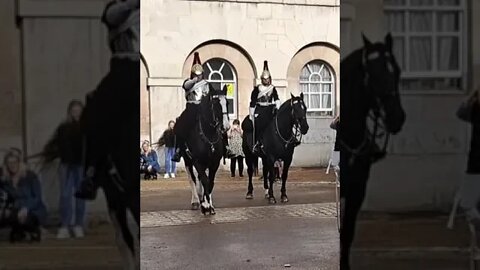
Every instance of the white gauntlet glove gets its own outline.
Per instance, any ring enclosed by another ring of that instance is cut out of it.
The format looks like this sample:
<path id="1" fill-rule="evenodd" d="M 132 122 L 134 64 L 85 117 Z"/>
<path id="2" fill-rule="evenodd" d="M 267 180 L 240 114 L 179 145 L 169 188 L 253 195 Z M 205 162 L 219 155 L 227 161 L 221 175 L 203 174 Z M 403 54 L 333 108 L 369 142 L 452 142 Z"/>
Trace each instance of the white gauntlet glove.
<path id="1" fill-rule="evenodd" d="M 255 108 L 250 107 L 249 110 L 249 116 L 251 121 L 254 121 L 254 118 Z"/>

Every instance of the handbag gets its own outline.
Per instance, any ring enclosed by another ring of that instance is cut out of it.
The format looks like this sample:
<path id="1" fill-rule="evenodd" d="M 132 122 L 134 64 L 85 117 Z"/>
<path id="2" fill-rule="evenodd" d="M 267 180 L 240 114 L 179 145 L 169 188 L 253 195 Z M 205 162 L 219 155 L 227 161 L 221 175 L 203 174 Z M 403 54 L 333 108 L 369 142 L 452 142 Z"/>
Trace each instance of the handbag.
<path id="1" fill-rule="evenodd" d="M 463 121 L 471 123 L 472 121 L 472 114 L 473 108 L 478 99 L 476 94 L 473 95 L 466 100 L 462 102 L 457 110 L 456 115 L 459 119 L 463 120 Z"/>

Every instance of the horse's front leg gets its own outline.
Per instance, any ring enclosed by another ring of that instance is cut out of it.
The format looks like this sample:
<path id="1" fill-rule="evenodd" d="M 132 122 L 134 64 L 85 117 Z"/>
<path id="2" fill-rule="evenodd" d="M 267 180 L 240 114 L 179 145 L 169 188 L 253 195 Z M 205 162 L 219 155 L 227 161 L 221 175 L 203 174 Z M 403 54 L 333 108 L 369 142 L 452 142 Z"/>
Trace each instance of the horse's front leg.
<path id="1" fill-rule="evenodd" d="M 264 189 L 265 199 L 269 199 L 269 168 L 267 165 L 268 161 L 267 163 L 266 158 L 263 158 L 262 161 L 263 166 L 262 171 L 263 177 Z"/>
<path id="2" fill-rule="evenodd" d="M 368 172 L 366 176 L 364 173 L 360 172 L 358 178 L 359 179 L 351 179 L 357 174 L 352 174 L 348 175 L 349 182 L 348 187 L 344 187 L 345 194 L 342 194 L 342 198 L 344 196 L 344 212 L 341 222 L 340 241 L 340 261 L 341 269 L 350 270 L 350 253 L 352 244 L 354 240 L 357 218 L 365 197 L 366 188 L 368 177 Z M 344 178 L 348 178 L 346 174 Z"/>
<path id="3" fill-rule="evenodd" d="M 288 177 L 288 172 L 292 161 L 292 157 L 288 158 L 289 159 L 284 160 L 283 168 L 281 178 L 282 178 L 281 195 L 281 201 L 282 203 L 286 203 L 289 201 L 288 197 L 286 193 L 286 184 Z"/>
<path id="4" fill-rule="evenodd" d="M 189 181 L 191 188 L 192 195 L 191 196 L 191 209 L 194 210 L 198 210 L 200 207 L 200 201 L 198 193 L 199 193 L 198 188 L 201 184 L 199 183 L 198 179 L 196 179 L 193 169 L 192 165 L 187 165 L 185 166 L 188 177 L 190 181 Z"/>
<path id="5" fill-rule="evenodd" d="M 202 165 L 197 162 L 195 162 L 195 169 L 197 170 L 198 174 L 198 178 L 200 181 L 203 188 L 203 194 L 201 194 L 200 199 L 200 207 L 202 214 L 206 215 L 205 214 L 210 211 L 211 206 L 209 202 L 210 199 L 209 194 L 210 188 L 209 179 L 206 173 L 206 167 Z"/>
<path id="6" fill-rule="evenodd" d="M 276 200 L 274 196 L 274 192 L 273 190 L 275 177 L 274 170 L 274 159 L 271 158 L 263 165 L 267 167 L 268 177 L 269 188 L 268 191 L 268 199 L 270 204 L 275 204 L 276 202 Z"/>
<path id="7" fill-rule="evenodd" d="M 246 199 L 253 199 L 253 185 L 252 181 L 254 170 L 254 163 L 252 155 L 246 154 L 245 159 L 247 164 L 248 182 L 248 186 L 247 190 Z"/>
<path id="8" fill-rule="evenodd" d="M 209 185 L 210 183 L 209 189 L 207 193 L 208 194 L 208 198 L 210 205 L 210 213 L 211 215 L 215 215 L 216 214 L 213 203 L 212 194 L 213 194 L 214 182 L 216 174 L 217 171 L 220 164 L 220 159 L 219 161 L 214 163 L 213 165 L 209 167 L 209 176 L 208 174 L 209 181 Z"/>

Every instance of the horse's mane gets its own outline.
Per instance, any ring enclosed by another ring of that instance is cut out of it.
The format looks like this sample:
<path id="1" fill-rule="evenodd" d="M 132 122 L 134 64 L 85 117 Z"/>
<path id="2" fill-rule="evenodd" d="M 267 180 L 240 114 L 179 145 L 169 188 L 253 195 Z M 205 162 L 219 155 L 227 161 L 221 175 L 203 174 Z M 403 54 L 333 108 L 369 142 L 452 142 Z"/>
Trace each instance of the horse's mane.
<path id="1" fill-rule="evenodd" d="M 341 61 L 341 74 L 344 72 L 348 72 L 348 74 L 350 74 L 354 72 L 360 65 L 361 68 L 361 60 L 362 56 L 363 48 L 359 48 L 351 53 L 345 58 Z"/>
<path id="2" fill-rule="evenodd" d="M 285 101 L 280 107 L 278 111 L 278 113 L 281 113 L 286 110 L 290 108 L 291 108 L 290 103 L 291 103 L 291 99 L 289 99 Z"/>

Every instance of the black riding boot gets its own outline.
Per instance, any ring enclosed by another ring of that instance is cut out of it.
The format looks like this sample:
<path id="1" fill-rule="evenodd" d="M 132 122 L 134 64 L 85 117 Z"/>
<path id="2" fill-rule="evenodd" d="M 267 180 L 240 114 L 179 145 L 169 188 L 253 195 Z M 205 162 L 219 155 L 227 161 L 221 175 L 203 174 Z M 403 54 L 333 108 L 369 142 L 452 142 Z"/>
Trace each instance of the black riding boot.
<path id="1" fill-rule="evenodd" d="M 98 186 L 95 182 L 94 180 L 95 168 L 94 170 L 91 166 L 87 172 L 87 175 L 85 179 L 81 182 L 79 190 L 78 189 L 75 193 L 75 197 L 79 199 L 88 200 L 93 200 L 96 198 Z"/>
<path id="2" fill-rule="evenodd" d="M 175 150 L 174 156 L 173 156 L 171 160 L 174 162 L 180 162 L 182 150 L 181 147 L 177 147 Z"/>

